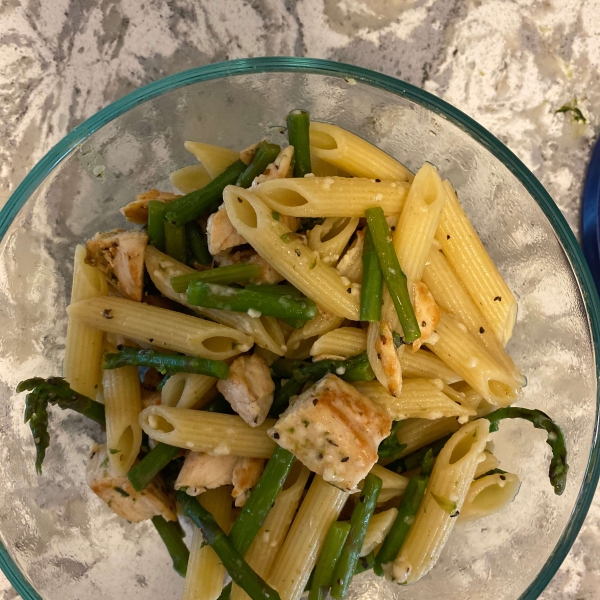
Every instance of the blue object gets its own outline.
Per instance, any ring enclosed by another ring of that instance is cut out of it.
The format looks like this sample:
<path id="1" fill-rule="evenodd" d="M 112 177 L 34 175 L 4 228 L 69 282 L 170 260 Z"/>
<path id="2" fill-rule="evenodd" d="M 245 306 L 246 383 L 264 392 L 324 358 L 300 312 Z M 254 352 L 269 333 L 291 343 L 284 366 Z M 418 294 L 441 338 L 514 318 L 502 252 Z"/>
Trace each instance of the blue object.
<path id="1" fill-rule="evenodd" d="M 587 261 L 596 286 L 600 294 L 600 178 L 600 138 L 599 138 L 592 153 L 583 190 L 582 221 L 582 246 L 584 255 Z"/>

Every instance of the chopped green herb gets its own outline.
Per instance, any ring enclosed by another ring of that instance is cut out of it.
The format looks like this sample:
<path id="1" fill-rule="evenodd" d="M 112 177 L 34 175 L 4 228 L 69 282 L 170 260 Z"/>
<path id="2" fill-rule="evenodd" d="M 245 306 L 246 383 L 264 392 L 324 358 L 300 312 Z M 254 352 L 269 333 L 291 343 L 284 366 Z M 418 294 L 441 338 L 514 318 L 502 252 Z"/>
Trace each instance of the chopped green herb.
<path id="1" fill-rule="evenodd" d="M 435 493 L 431 492 L 432 496 L 440 507 L 441 508 L 450 515 L 454 515 L 452 514 L 455 513 L 457 506 L 456 502 L 450 500 L 444 497 L 436 495 Z"/>
<path id="2" fill-rule="evenodd" d="M 564 113 L 571 113 L 571 118 L 573 122 L 585 124 L 587 121 L 585 117 L 581 111 L 577 106 L 577 100 L 575 97 L 571 102 L 564 105 L 554 112 L 555 114 Z"/>
<path id="3" fill-rule="evenodd" d="M 109 448 L 109 453 L 113 455 L 119 453 L 119 450 L 117 449 L 111 448 L 110 450 Z"/>
<path id="4" fill-rule="evenodd" d="M 281 234 L 281 239 L 284 243 L 288 243 L 292 241 L 294 238 L 295 237 L 293 233 L 291 232 L 289 232 L 282 235 Z"/>
<path id="5" fill-rule="evenodd" d="M 273 219 L 277 221 L 280 221 L 280 213 L 276 211 L 272 211 L 272 213 L 271 214 Z"/>
<path id="6" fill-rule="evenodd" d="M 115 486 L 112 488 L 124 497 L 129 497 L 130 495 L 130 494 L 118 486 Z"/>

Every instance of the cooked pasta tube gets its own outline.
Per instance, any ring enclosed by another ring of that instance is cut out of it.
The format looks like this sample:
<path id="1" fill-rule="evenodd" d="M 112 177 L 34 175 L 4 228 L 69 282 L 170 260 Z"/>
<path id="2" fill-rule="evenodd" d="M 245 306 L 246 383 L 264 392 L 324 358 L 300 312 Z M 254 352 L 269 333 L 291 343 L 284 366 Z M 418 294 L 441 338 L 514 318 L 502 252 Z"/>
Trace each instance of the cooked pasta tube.
<path id="1" fill-rule="evenodd" d="M 128 338 L 145 342 L 159 348 L 164 348 L 204 358 L 222 360 L 247 351 L 253 344 L 253 340 L 245 334 L 228 327 L 192 316 L 186 315 L 169 310 L 117 297 L 87 299 L 67 307 L 68 314 L 95 328 L 111 333 L 121 334 Z"/>
<path id="2" fill-rule="evenodd" d="M 517 313 L 517 301 L 508 287 L 498 269 L 488 254 L 479 237 L 460 204 L 454 190 L 448 181 L 443 181 L 448 196 L 435 237 L 441 245 L 444 254 L 501 343 L 504 347 L 511 337 Z"/>
<path id="3" fill-rule="evenodd" d="M 370 472 L 382 480 L 382 487 L 379 496 L 377 500 L 377 504 L 382 504 L 393 498 L 402 495 L 408 483 L 408 478 L 384 467 L 376 463 L 372 468 Z M 359 487 L 363 487 L 361 483 Z"/>
<path id="4" fill-rule="evenodd" d="M 436 420 L 416 419 L 407 420 L 400 429 L 397 434 L 398 442 L 406 447 L 398 457 L 402 458 L 423 447 L 433 443 L 440 439 L 452 434 L 461 427 L 456 418 L 451 417 Z"/>
<path id="5" fill-rule="evenodd" d="M 439 307 L 447 312 L 456 316 L 466 327 L 469 332 L 479 339 L 500 365 L 521 385 L 525 385 L 525 380 L 509 355 L 499 341 L 491 327 L 481 313 L 440 249 L 432 246 L 428 256 L 422 279 L 434 297 Z"/>
<path id="6" fill-rule="evenodd" d="M 356 355 L 366 350 L 367 346 L 367 334 L 364 330 L 352 327 L 342 327 L 326 333 L 317 339 L 312 346 L 310 353 L 315 358 L 322 357 L 322 358 L 335 356 L 342 358 L 348 358 Z"/>
<path id="7" fill-rule="evenodd" d="M 312 340 L 338 328 L 343 323 L 344 318 L 325 312 L 320 312 L 315 318 L 307 322 L 302 328 L 292 331 L 286 342 L 288 350 L 296 350 L 304 340 Z"/>
<path id="8" fill-rule="evenodd" d="M 462 377 L 456 373 L 432 353 L 421 349 L 416 352 L 403 352 L 401 359 L 402 370 L 404 378 L 416 378 L 441 379 L 444 383 L 449 384 L 455 383 L 462 380 Z"/>
<path id="9" fill-rule="evenodd" d="M 465 381 L 481 394 L 483 398 L 498 406 L 507 406 L 514 402 L 520 395 L 521 389 L 518 383 L 494 358 L 478 339 L 468 332 L 467 328 L 453 316 L 443 312 L 436 328 L 437 340 L 433 343 L 425 343 L 432 351 L 452 369 L 461 375 Z"/>
<path id="10" fill-rule="evenodd" d="M 103 331 L 92 327 L 76 319 L 68 318 L 65 354 L 63 365 L 63 375 L 73 390 L 95 400 L 100 388 L 102 376 L 101 362 L 103 347 Z M 78 245 L 75 250 L 71 303 L 76 303 L 89 298 L 106 296 L 108 292 L 106 279 L 98 269 L 85 263 L 86 251 L 84 246 Z"/>
<path id="11" fill-rule="evenodd" d="M 216 322 L 244 333 L 252 338 L 256 344 L 281 356 L 285 351 L 280 334 L 266 318 L 251 317 L 247 314 L 193 306 L 189 304 L 185 293 L 176 293 L 171 286 L 171 278 L 179 275 L 194 274 L 195 270 L 175 260 L 152 246 L 146 246 L 145 261 L 147 270 L 154 284 L 163 295 L 191 309 L 195 312 Z"/>
<path id="12" fill-rule="evenodd" d="M 317 475 L 314 479 L 302 503 L 269 576 L 267 583 L 278 591 L 282 600 L 297 600 L 301 597 L 311 572 L 314 567 L 329 527 L 338 517 L 348 497 L 348 493 L 340 490 L 330 485 Z"/>
<path id="13" fill-rule="evenodd" d="M 334 177 L 308 177 L 304 178 L 278 179 L 258 184 L 253 190 L 269 209 L 281 214 L 299 217 L 363 217 L 365 210 L 373 206 L 380 206 L 386 215 L 399 215 L 408 192 L 409 185 L 402 181 L 375 181 L 371 179 Z"/>
<path id="14" fill-rule="evenodd" d="M 139 422 L 139 417 L 141 409 L 141 387 L 137 367 L 122 367 L 117 369 L 103 371 L 103 388 L 105 404 L 106 428 L 106 437 L 109 461 L 114 474 L 121 477 L 126 475 L 138 456 L 142 440 L 142 432 Z"/>
<path id="15" fill-rule="evenodd" d="M 228 214 L 234 227 L 272 267 L 292 284 L 321 307 L 330 313 L 353 320 L 358 320 L 360 288 L 358 284 L 347 284 L 335 269 L 322 263 L 317 254 L 312 251 L 278 219 L 272 216 L 272 211 L 253 193 L 235 186 L 227 186 L 224 191 L 223 195 Z M 292 179 L 282 179 L 264 183 L 263 186 L 278 181 L 297 181 Z"/>
<path id="16" fill-rule="evenodd" d="M 414 583 L 423 577 L 435 564 L 452 530 L 472 482 L 477 466 L 483 459 L 483 452 L 489 436 L 489 422 L 483 418 L 463 426 L 450 439 L 437 457 L 426 492 L 415 519 L 398 556 L 393 564 L 393 579 L 399 583 Z"/>
<path id="17" fill-rule="evenodd" d="M 485 517 L 499 511 L 514 500 L 518 493 L 521 485 L 520 479 L 516 475 L 509 473 L 495 473 L 473 481 L 465 498 L 459 518 L 462 521 L 469 521 Z"/>
<path id="18" fill-rule="evenodd" d="M 212 548 L 205 541 L 199 528 L 193 525 L 193 535 L 182 600 L 215 600 L 220 596 L 226 572 L 222 562 Z M 212 514 L 218 524 L 227 533 L 231 523 L 231 489 L 228 485 L 208 490 L 197 498 L 203 507 Z"/>
<path id="19" fill-rule="evenodd" d="M 302 496 L 310 471 L 300 463 L 296 462 L 281 491 L 278 495 L 262 526 L 244 557 L 247 562 L 260 577 L 267 580 L 271 574 L 273 565 L 277 558 L 293 520 Z M 249 596 L 237 585 L 233 585 L 231 596 L 232 600 L 248 600 Z"/>
<path id="20" fill-rule="evenodd" d="M 499 467 L 499 460 L 490 452 L 486 450 L 484 453 L 485 458 L 482 462 L 478 464 L 474 477 L 476 479 L 489 472 Z"/>
<path id="21" fill-rule="evenodd" d="M 397 508 L 392 508 L 372 516 L 369 522 L 366 533 L 360 553 L 360 557 L 365 556 L 376 549 L 384 540 L 391 528 L 398 513 Z"/>
<path id="22" fill-rule="evenodd" d="M 184 147 L 197 158 L 197 159 L 205 168 L 211 179 L 213 179 L 219 175 L 240 158 L 240 153 L 234 150 L 218 146 L 198 142 L 186 141 Z"/>
<path id="23" fill-rule="evenodd" d="M 238 416 L 158 405 L 145 408 L 140 414 L 139 421 L 142 428 L 151 439 L 174 446 L 217 456 L 224 455 L 233 455 L 243 457 L 270 458 L 275 446 L 274 442 L 267 436 L 267 431 L 276 421 L 268 418 L 261 426 L 250 427 Z"/>
<path id="24" fill-rule="evenodd" d="M 324 263 L 335 267 L 339 261 L 341 255 L 357 227 L 359 222 L 359 217 L 349 218 L 329 217 L 321 224 L 316 226 L 307 232 L 308 246 L 311 250 L 317 252 Z"/>
<path id="25" fill-rule="evenodd" d="M 410 171 L 395 159 L 377 147 L 356 135 L 336 125 L 313 121 L 310 125 L 310 138 L 311 154 L 322 160 L 342 169 L 351 175 L 357 177 L 366 177 L 411 182 L 414 177 Z"/>
<path id="26" fill-rule="evenodd" d="M 180 191 L 184 194 L 187 194 L 205 187 L 212 179 L 204 166 L 200 164 L 190 165 L 179 169 L 171 173 L 169 178 L 172 184 Z"/>
<path id="27" fill-rule="evenodd" d="M 400 396 L 393 396 L 378 381 L 362 382 L 355 382 L 353 385 L 360 393 L 379 406 L 385 409 L 393 420 L 397 421 L 412 418 L 422 418 L 436 420 L 445 417 L 457 416 L 460 422 L 466 422 L 470 416 L 476 416 L 476 411 L 468 406 L 459 404 L 451 399 L 439 389 L 444 386 L 441 380 L 411 379 L 403 382 L 402 390 Z"/>
<path id="28" fill-rule="evenodd" d="M 216 378 L 207 376 L 184 372 L 180 372 L 171 376 L 163 386 L 161 394 L 161 404 L 167 406 L 174 406 L 181 408 L 197 409 L 204 404 L 203 400 L 209 401 L 211 397 L 207 394 L 214 386 L 217 380 Z"/>

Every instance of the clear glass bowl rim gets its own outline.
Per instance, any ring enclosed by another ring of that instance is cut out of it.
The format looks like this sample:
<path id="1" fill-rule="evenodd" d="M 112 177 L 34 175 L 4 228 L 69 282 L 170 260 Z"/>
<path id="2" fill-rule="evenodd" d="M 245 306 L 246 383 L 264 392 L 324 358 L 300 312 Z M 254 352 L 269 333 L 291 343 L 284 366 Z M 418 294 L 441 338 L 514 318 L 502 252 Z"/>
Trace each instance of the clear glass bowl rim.
<path id="1" fill-rule="evenodd" d="M 593 339 L 596 367 L 596 378 L 600 383 L 600 300 L 590 271 L 574 235 L 555 203 L 541 184 L 520 159 L 492 134 L 464 113 L 434 95 L 401 80 L 363 68 L 321 59 L 290 57 L 264 57 L 226 61 L 195 68 L 163 78 L 134 91 L 106 107 L 73 129 L 37 163 L 13 193 L 0 213 L 0 240 L 4 237 L 14 218 L 32 194 L 58 164 L 93 133 L 114 119 L 140 104 L 170 91 L 195 83 L 233 76 L 269 72 L 285 72 L 306 73 L 353 79 L 411 100 L 453 122 L 486 148 L 512 172 L 536 201 L 550 222 L 566 253 L 581 289 Z M 600 445 L 599 436 L 600 414 L 600 386 L 598 386 L 592 445 L 584 480 L 570 519 L 552 553 L 535 579 L 521 596 L 521 600 L 533 600 L 541 594 L 562 563 L 574 542 L 586 516 L 600 476 Z M 27 580 L 0 541 L 0 567 L 20 595 L 26 600 L 43 600 Z"/>

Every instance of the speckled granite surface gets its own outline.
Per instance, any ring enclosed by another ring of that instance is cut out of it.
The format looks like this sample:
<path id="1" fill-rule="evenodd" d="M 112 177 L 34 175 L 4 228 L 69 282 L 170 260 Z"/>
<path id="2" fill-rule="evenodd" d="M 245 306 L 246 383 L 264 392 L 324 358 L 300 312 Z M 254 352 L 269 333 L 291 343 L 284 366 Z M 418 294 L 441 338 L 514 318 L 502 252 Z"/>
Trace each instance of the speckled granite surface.
<path id="1" fill-rule="evenodd" d="M 500 138 L 534 171 L 558 204 L 573 229 L 578 232 L 581 185 L 591 146 L 600 131 L 600 0 L 170 0 L 0 0 L 0 205 L 4 202 L 37 160 L 70 129 L 107 104 L 139 86 L 183 69 L 231 58 L 267 55 L 306 55 L 352 63 L 398 77 L 433 92 L 463 110 Z M 574 548 L 542 597 L 548 600 L 600 600 L 600 493 L 595 501 Z M 562 105 L 576 103 L 587 123 L 575 122 L 573 112 L 554 114 Z M 16 599 L 17 595 L 0 573 L 0 600 Z"/>

